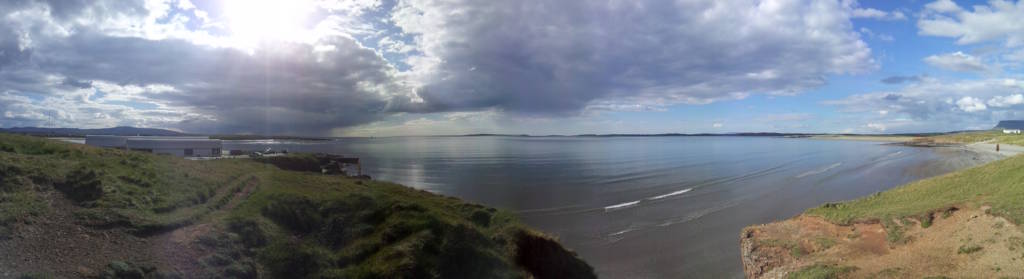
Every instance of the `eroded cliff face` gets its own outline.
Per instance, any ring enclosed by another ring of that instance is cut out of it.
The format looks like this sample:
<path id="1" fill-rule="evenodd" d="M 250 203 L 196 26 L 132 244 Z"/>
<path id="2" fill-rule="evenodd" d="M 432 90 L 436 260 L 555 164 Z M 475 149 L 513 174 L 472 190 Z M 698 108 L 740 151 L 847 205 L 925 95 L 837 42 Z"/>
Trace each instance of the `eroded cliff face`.
<path id="1" fill-rule="evenodd" d="M 818 217 L 804 215 L 776 223 L 747 227 L 741 234 L 741 255 L 745 274 L 749 278 L 784 278 L 795 273 L 831 274 L 840 278 L 919 278 L 938 275 L 954 277 L 995 278 L 1024 274 L 1024 234 L 1014 225 L 1003 218 L 986 214 L 984 209 L 966 209 L 947 213 L 936 213 L 932 223 L 923 223 L 914 219 L 899 219 L 863 222 L 850 225 L 836 225 Z"/>
<path id="2" fill-rule="evenodd" d="M 747 278 L 764 278 L 765 273 L 790 261 L 785 259 L 786 255 L 780 247 L 762 245 L 758 245 L 757 242 L 759 231 L 753 228 L 746 228 L 741 236 L 741 255 L 744 271 Z"/>

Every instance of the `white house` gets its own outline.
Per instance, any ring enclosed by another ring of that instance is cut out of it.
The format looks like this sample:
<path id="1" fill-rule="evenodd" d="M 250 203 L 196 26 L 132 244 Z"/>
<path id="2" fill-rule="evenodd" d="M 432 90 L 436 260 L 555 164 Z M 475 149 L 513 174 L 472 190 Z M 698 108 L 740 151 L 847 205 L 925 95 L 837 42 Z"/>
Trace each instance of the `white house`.
<path id="1" fill-rule="evenodd" d="M 1004 129 L 1003 132 L 1005 134 L 1021 134 L 1021 130 L 1019 129 Z"/>
<path id="2" fill-rule="evenodd" d="M 86 135 L 86 144 L 93 146 L 115 148 L 128 150 L 148 152 L 158 154 L 164 154 L 187 157 L 220 157 L 222 145 L 221 140 L 204 137 L 193 136 L 171 137 L 127 136 L 91 135 Z"/>

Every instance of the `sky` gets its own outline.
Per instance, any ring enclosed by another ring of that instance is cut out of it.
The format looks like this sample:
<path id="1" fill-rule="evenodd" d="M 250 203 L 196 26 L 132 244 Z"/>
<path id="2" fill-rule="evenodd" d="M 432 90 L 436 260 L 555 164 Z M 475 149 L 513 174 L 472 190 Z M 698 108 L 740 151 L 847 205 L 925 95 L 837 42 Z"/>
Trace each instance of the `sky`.
<path id="1" fill-rule="evenodd" d="M 820 133 L 904 133 L 986 129 L 1005 119 L 1024 119 L 1024 1 L 841 1 L 653 0 L 554 1 L 546 0 L 489 1 L 467 0 L 291 0 L 206 1 L 194 0 L 16 0 L 0 2 L 0 128 L 29 126 L 94 128 L 120 126 L 163 128 L 187 132 L 327 136 L 445 135 L 483 133 L 524 134 L 797 132 Z"/>

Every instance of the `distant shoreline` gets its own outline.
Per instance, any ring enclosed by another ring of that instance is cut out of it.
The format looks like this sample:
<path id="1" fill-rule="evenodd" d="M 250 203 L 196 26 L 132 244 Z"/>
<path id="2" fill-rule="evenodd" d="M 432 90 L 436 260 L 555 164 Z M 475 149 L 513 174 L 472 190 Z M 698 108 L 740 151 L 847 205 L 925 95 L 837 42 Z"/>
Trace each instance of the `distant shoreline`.
<path id="1" fill-rule="evenodd" d="M 875 141 L 897 143 L 909 142 L 919 137 L 918 136 L 896 135 L 815 135 L 808 138 L 814 139 L 825 140 L 840 140 L 863 141 Z"/>

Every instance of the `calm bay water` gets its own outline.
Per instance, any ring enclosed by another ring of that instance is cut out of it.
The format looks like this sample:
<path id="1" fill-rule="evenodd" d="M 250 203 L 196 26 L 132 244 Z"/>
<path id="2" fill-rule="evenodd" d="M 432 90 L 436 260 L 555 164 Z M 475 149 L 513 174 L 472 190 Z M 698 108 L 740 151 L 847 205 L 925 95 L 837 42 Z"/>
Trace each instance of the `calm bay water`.
<path id="1" fill-rule="evenodd" d="M 742 277 L 738 238 L 742 227 L 785 219 L 824 202 L 853 199 L 915 180 L 955 170 L 965 164 L 948 163 L 951 157 L 974 156 L 961 152 L 880 144 L 871 142 L 752 137 L 480 137 L 417 137 L 344 139 L 326 142 L 232 141 L 224 143 L 224 149 L 262 150 L 267 147 L 303 152 L 321 152 L 357 156 L 364 162 L 363 171 L 378 180 L 390 181 L 517 212 L 523 221 L 559 238 L 563 244 L 579 253 L 604 278 L 709 278 Z"/>

